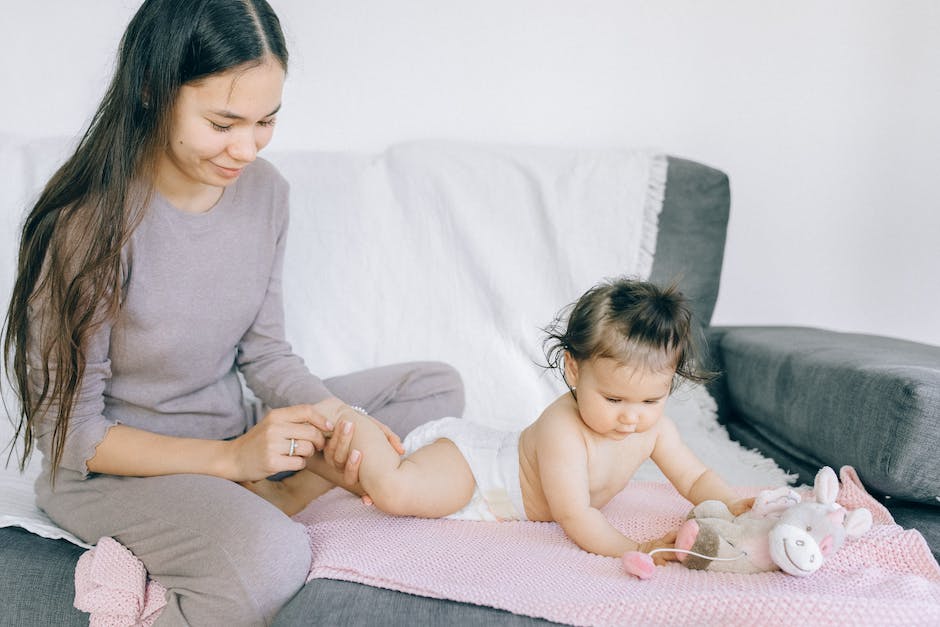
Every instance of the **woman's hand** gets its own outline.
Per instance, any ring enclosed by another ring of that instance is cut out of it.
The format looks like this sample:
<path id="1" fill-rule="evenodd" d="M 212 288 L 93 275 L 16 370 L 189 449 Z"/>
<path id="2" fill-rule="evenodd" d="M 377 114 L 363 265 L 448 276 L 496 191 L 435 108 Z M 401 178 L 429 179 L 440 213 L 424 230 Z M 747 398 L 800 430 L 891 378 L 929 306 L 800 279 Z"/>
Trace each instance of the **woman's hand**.
<path id="1" fill-rule="evenodd" d="M 405 452 L 400 439 L 388 426 L 373 418 L 363 414 L 335 398 L 329 398 L 313 406 L 321 413 L 329 418 L 337 426 L 328 439 L 323 451 L 324 460 L 344 475 L 340 486 L 361 495 L 365 504 L 371 504 L 371 499 L 361 491 L 358 473 L 362 458 L 361 452 L 351 447 L 355 430 L 355 421 L 364 417 L 373 421 L 386 436 L 392 447 L 401 455 Z"/>
<path id="2" fill-rule="evenodd" d="M 258 423 L 241 436 L 229 442 L 230 464 L 227 474 L 229 479 L 240 482 L 260 480 L 278 472 L 302 470 L 306 464 L 306 458 L 323 449 L 326 443 L 326 433 L 332 432 L 335 424 L 314 405 L 299 405 L 272 410 Z"/>

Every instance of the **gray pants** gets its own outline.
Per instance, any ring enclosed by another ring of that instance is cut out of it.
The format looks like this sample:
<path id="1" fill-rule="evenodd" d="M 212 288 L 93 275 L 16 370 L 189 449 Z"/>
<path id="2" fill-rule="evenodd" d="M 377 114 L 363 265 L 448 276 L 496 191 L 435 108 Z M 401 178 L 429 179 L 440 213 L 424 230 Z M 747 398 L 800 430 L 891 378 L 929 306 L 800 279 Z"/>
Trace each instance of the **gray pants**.
<path id="1" fill-rule="evenodd" d="M 46 482 L 37 485 L 37 503 L 58 524 L 91 544 L 105 536 L 113 537 L 141 559 L 151 576 L 168 589 L 167 603 L 156 625 L 268 625 L 283 605 L 304 585 L 312 559 L 304 528 L 265 501 L 235 483 L 211 476 L 186 474 L 144 478 L 96 475 L 82 481 L 75 472 L 61 469 L 53 493 Z M 426 362 L 387 366 L 326 380 L 325 384 L 338 398 L 365 409 L 403 436 L 418 424 L 437 417 L 462 414 L 464 398 L 459 374 L 446 364 Z"/>

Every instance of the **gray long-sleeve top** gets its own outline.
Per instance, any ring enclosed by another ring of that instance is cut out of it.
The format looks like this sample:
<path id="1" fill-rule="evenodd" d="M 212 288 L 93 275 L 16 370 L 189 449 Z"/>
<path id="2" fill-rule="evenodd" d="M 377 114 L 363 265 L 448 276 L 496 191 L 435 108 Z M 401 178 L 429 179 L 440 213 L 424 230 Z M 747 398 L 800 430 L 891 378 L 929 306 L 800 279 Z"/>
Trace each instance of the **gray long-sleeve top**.
<path id="1" fill-rule="evenodd" d="M 87 464 L 110 426 L 118 423 L 171 436 L 222 439 L 244 433 L 250 416 L 236 371 L 240 371 L 254 394 L 271 408 L 317 402 L 331 395 L 319 378 L 312 375 L 285 339 L 281 280 L 288 221 L 288 184 L 270 163 L 260 159 L 248 166 L 210 211 L 199 214 L 182 212 L 157 193 L 123 251 L 125 299 L 116 319 L 98 328 L 89 342 L 84 376 L 71 419 L 61 466 L 88 475 Z M 38 447 L 45 457 L 44 474 L 49 473 L 52 422 L 45 422 L 38 431 Z"/>

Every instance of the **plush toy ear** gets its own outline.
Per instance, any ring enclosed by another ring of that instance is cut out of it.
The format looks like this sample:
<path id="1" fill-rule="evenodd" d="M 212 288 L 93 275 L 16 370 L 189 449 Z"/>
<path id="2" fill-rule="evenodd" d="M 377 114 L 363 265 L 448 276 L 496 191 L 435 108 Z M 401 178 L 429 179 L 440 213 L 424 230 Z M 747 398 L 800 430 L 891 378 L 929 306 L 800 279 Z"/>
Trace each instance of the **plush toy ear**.
<path id="1" fill-rule="evenodd" d="M 846 518 L 845 525 L 847 535 L 851 537 L 859 537 L 868 531 L 872 525 L 872 514 L 867 508 L 860 508 L 850 512 Z"/>
<path id="2" fill-rule="evenodd" d="M 837 477 L 833 469 L 827 466 L 821 469 L 816 475 L 814 485 L 814 494 L 817 502 L 825 504 L 834 504 L 839 490 L 839 485 Z"/>

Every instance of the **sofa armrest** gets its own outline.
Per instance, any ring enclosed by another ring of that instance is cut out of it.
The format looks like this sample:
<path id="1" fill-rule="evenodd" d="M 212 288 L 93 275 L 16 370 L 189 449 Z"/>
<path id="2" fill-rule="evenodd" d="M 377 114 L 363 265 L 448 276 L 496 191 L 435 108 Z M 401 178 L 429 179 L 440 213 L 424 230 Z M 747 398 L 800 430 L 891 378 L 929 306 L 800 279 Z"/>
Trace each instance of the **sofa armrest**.
<path id="1" fill-rule="evenodd" d="M 778 459 L 783 458 L 805 480 L 821 466 L 853 465 L 866 485 L 876 493 L 937 506 L 940 500 L 940 347 L 878 336 L 842 333 L 803 327 L 720 327 L 709 330 L 709 342 L 715 365 L 723 374 L 713 387 L 724 421 L 732 435 Z"/>

